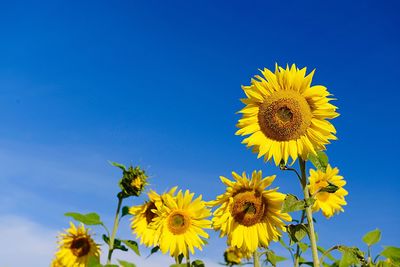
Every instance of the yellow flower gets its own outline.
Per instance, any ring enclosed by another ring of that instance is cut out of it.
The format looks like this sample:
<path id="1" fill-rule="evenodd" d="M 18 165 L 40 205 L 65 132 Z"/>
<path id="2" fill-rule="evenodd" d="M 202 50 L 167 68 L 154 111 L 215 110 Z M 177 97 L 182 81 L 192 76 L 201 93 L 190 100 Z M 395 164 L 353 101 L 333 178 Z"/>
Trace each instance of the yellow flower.
<path id="1" fill-rule="evenodd" d="M 89 258 L 92 256 L 95 257 L 99 257 L 100 253 L 99 245 L 96 244 L 88 233 L 88 230 L 84 228 L 82 224 L 77 227 L 71 222 L 70 224 L 70 228 L 66 230 L 66 233 L 61 233 L 59 236 L 59 242 L 58 240 L 59 248 L 56 253 L 56 257 L 52 263 L 52 267 L 60 266 L 69 267 L 83 267 L 87 266 Z"/>
<path id="2" fill-rule="evenodd" d="M 247 258 L 248 260 L 251 256 L 251 254 L 249 252 L 243 251 L 239 249 L 236 247 L 230 247 L 225 250 L 224 255 L 225 263 L 229 266 L 238 265 L 241 263 L 242 259 Z"/>
<path id="3" fill-rule="evenodd" d="M 131 221 L 131 227 L 136 237 L 140 239 L 140 243 L 145 245 L 149 247 L 158 245 L 158 236 L 156 236 L 156 230 L 152 226 L 153 219 L 158 215 L 155 213 L 156 207 L 156 203 L 162 202 L 161 196 L 154 191 L 152 189 L 148 194 L 149 200 L 142 205 L 130 207 L 129 213 L 133 215 Z M 177 188 L 178 187 L 174 187 L 166 193 L 164 193 L 173 196 Z"/>
<path id="4" fill-rule="evenodd" d="M 246 106 L 239 113 L 243 114 L 237 125 L 239 129 L 235 135 L 251 135 L 242 141 L 248 147 L 253 147 L 253 152 L 258 153 L 258 158 L 264 156 L 265 161 L 270 160 L 272 156 L 277 166 L 282 160 L 285 164 L 290 156 L 294 162 L 299 155 L 305 161 L 309 153 L 315 154 L 317 150 L 326 150 L 325 145 L 336 139 L 334 126 L 327 119 L 337 118 L 336 107 L 328 102 L 333 98 L 329 98 L 330 94 L 324 86 L 320 85 L 310 86 L 314 71 L 306 76 L 306 67 L 300 70 L 293 64 L 289 70 L 288 66 L 284 69 L 276 65 L 275 74 L 266 68 L 261 72 L 264 77 L 257 75 L 251 82 L 251 86 L 242 86 L 247 98 L 241 100 Z"/>
<path id="5" fill-rule="evenodd" d="M 281 220 L 291 221 L 291 217 L 286 213 L 281 213 L 281 207 L 285 197 L 284 194 L 277 192 L 277 188 L 266 190 L 266 187 L 270 186 L 276 175 L 262 178 L 262 171 L 253 171 L 251 179 L 247 179 L 245 171 L 242 176 L 232 171 L 234 182 L 222 176 L 219 178 L 227 187 L 226 192 L 218 196 L 216 200 L 210 202 L 211 206 L 221 205 L 214 212 L 212 221 L 214 229 L 221 231 L 220 236 L 228 235 L 228 245 L 237 247 L 242 250 L 252 253 L 259 247 L 267 247 L 271 240 L 276 241 L 281 235 L 281 231 L 285 231 L 285 225 Z"/>
<path id="6" fill-rule="evenodd" d="M 343 187 L 346 183 L 342 176 L 338 176 L 339 170 L 337 167 L 333 168 L 329 165 L 328 165 L 325 172 L 320 170 L 316 170 L 310 169 L 309 186 L 309 190 L 311 195 L 315 195 L 315 202 L 313 205 L 313 211 L 317 211 L 321 209 L 323 214 L 328 218 L 332 217 L 336 212 L 344 211 L 342 206 L 347 204 L 344 198 L 348 193 Z M 323 192 L 319 192 L 322 188 L 326 188 L 330 183 L 338 187 L 337 191 L 333 193 Z"/>
<path id="7" fill-rule="evenodd" d="M 211 221 L 207 219 L 211 214 L 205 203 L 202 199 L 201 195 L 197 198 L 193 200 L 194 193 L 190 193 L 187 189 L 184 193 L 180 190 L 174 199 L 170 194 L 162 195 L 163 203 L 164 204 L 156 203 L 157 209 L 157 215 L 154 219 L 155 228 L 160 237 L 159 242 L 160 249 L 164 254 L 169 251 L 170 255 L 176 257 L 182 254 L 186 257 L 190 251 L 194 255 L 194 248 L 201 250 L 203 245 L 206 245 L 204 240 L 210 236 L 203 230 L 211 228 Z"/>

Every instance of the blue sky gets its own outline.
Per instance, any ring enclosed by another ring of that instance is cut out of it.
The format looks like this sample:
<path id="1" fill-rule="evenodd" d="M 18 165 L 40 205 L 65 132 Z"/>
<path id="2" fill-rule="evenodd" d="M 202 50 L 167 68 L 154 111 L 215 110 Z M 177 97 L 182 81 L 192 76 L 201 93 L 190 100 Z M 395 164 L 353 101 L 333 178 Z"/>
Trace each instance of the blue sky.
<path id="1" fill-rule="evenodd" d="M 361 245 L 361 235 L 377 227 L 384 231 L 381 244 L 400 246 L 400 217 L 398 211 L 400 181 L 397 166 L 399 120 L 398 97 L 400 22 L 396 1 L 300 1 L 219 1 L 0 1 L 0 120 L 2 124 L 0 131 L 0 218 L 6 227 L 3 232 L 14 231 L 34 242 L 43 242 L 43 254 L 25 250 L 24 255 L 34 255 L 37 266 L 45 266 L 53 253 L 56 233 L 67 226 L 68 221 L 62 214 L 68 211 L 97 211 L 111 225 L 120 172 L 107 164 L 107 160 L 143 166 L 151 176 L 152 188 L 161 191 L 175 185 L 203 194 L 205 199 L 212 199 L 224 189 L 218 175 L 229 176 L 231 171 L 262 169 L 266 175 L 277 174 L 276 184 L 283 192 L 301 194 L 295 177 L 281 172 L 270 163 L 265 164 L 240 143 L 242 138 L 234 135 L 239 115 L 235 114 L 242 106 L 239 99 L 244 96 L 240 86 L 248 84 L 260 68 L 296 63 L 300 67 L 316 68 L 313 84 L 323 84 L 335 95 L 341 116 L 334 120 L 339 139 L 327 147 L 331 164 L 338 167 L 348 183 L 346 188 L 349 192 L 345 212 L 329 220 L 317 215 L 320 244 L 327 247 L 338 243 Z M 223 242 L 213 234 L 210 244 L 200 256 L 214 262 L 222 261 Z M 9 255 L 0 251 L 0 257 L 6 266 L 14 266 Z M 127 224 L 121 230 L 121 235 L 130 236 Z M 158 266 L 151 258 L 146 263 Z"/>

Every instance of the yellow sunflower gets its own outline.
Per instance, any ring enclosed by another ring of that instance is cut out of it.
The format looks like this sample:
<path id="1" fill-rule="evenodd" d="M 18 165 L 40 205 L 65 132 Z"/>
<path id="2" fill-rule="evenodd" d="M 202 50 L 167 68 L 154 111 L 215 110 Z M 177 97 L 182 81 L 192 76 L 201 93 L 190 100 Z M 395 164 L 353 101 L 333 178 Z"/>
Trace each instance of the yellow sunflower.
<path id="1" fill-rule="evenodd" d="M 271 240 L 276 241 L 281 235 L 281 231 L 285 231 L 285 223 L 281 220 L 291 221 L 290 214 L 280 212 L 285 196 L 284 194 L 277 192 L 277 188 L 267 190 L 266 187 L 270 186 L 276 175 L 262 178 L 262 171 L 253 171 L 251 179 L 248 179 L 244 171 L 242 176 L 232 171 L 234 182 L 224 177 L 220 177 L 221 181 L 227 186 L 226 192 L 218 196 L 216 200 L 209 202 L 210 206 L 216 206 L 220 205 L 214 212 L 212 221 L 214 229 L 221 231 L 220 236 L 228 235 L 228 245 L 237 247 L 243 250 L 252 253 L 259 247 L 267 247 Z"/>
<path id="2" fill-rule="evenodd" d="M 77 227 L 71 222 L 70 224 L 70 228 L 66 230 L 66 233 L 61 233 L 59 236 L 59 242 L 58 240 L 59 248 L 56 253 L 56 257 L 52 264 L 53 267 L 57 266 L 74 267 L 83 267 L 87 266 L 89 258 L 92 256 L 95 257 L 99 257 L 100 253 L 99 245 L 96 244 L 88 233 L 88 229 L 85 229 L 83 224 Z"/>
<path id="3" fill-rule="evenodd" d="M 151 225 L 154 218 L 158 215 L 155 213 L 156 207 L 156 203 L 162 202 L 161 196 L 154 191 L 152 189 L 148 194 L 149 200 L 142 205 L 130 207 L 129 213 L 133 215 L 131 221 L 131 226 L 132 230 L 136 237 L 140 239 L 140 243 L 145 245 L 149 247 L 158 245 L 158 236 L 156 235 L 156 231 Z M 178 187 L 174 187 L 166 193 L 164 193 L 173 196 L 177 188 Z"/>
<path id="4" fill-rule="evenodd" d="M 242 86 L 247 98 L 241 100 L 246 106 L 239 113 L 243 114 L 237 125 L 239 129 L 235 135 L 250 135 L 241 142 L 253 148 L 253 152 L 258 153 L 258 158 L 264 156 L 264 161 L 271 160 L 272 156 L 277 166 L 282 160 L 287 163 L 289 156 L 295 161 L 299 155 L 305 161 L 309 153 L 315 154 L 317 150 L 326 150 L 325 145 L 336 139 L 334 126 L 327 119 L 337 118 L 336 107 L 328 102 L 332 99 L 326 87 L 319 85 L 310 86 L 314 71 L 306 76 L 306 68 L 299 69 L 293 64 L 289 70 L 288 65 L 285 69 L 276 65 L 275 74 L 266 68 L 261 71 L 263 77 L 256 75 L 249 86 Z"/>
<path id="5" fill-rule="evenodd" d="M 229 266 L 237 265 L 241 264 L 243 258 L 244 259 L 250 259 L 252 255 L 247 251 L 241 251 L 243 250 L 236 248 L 238 247 L 229 247 L 225 250 L 224 255 L 225 263 Z"/>
<path id="6" fill-rule="evenodd" d="M 313 205 L 313 211 L 317 211 L 321 208 L 323 215 L 329 218 L 339 211 L 344 211 L 342 206 L 347 204 L 344 198 L 348 193 L 343 187 L 346 183 L 343 177 L 338 175 L 340 169 L 336 168 L 332 168 L 329 164 L 324 172 L 320 170 L 316 170 L 310 169 L 309 186 L 309 190 L 311 195 L 315 195 L 315 202 Z M 338 187 L 337 191 L 333 193 L 323 192 L 318 192 L 323 188 L 327 187 L 330 183 Z"/>
<path id="7" fill-rule="evenodd" d="M 206 245 L 204 240 L 210 236 L 203 229 L 211 229 L 211 221 L 207 219 L 211 214 L 204 202 L 201 195 L 197 198 L 193 200 L 194 193 L 190 193 L 187 189 L 184 194 L 180 189 L 175 198 L 167 194 L 162 196 L 163 202 L 161 206 L 160 203 L 156 203 L 157 209 L 156 214 L 158 215 L 154 219 L 154 223 L 160 238 L 159 243 L 160 250 L 165 254 L 169 251 L 170 255 L 176 257 L 182 254 L 186 257 L 190 251 L 194 255 L 194 248 L 201 250 L 203 245 Z"/>

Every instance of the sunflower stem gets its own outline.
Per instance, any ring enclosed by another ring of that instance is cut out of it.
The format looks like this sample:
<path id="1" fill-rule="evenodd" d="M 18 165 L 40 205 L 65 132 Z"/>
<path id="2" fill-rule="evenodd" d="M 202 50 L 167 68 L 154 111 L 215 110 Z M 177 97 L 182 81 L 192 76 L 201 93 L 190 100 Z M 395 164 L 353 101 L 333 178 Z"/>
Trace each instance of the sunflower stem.
<path id="1" fill-rule="evenodd" d="M 255 250 L 253 254 L 253 261 L 254 265 L 252 266 L 256 267 L 260 267 L 259 256 L 259 254 L 257 250 Z"/>
<path id="2" fill-rule="evenodd" d="M 187 267 L 190 267 L 190 256 L 188 246 L 186 246 L 186 261 Z"/>
<path id="3" fill-rule="evenodd" d="M 300 247 L 298 243 L 297 243 L 296 247 L 296 251 L 294 259 L 294 267 L 299 267 L 300 253 Z M 301 224 L 304 222 L 305 216 L 305 210 L 303 210 L 302 213 L 300 221 L 300 225 Z"/>
<path id="4" fill-rule="evenodd" d="M 309 204 L 306 208 L 306 213 L 308 224 L 309 232 L 309 236 L 310 240 L 313 259 L 314 267 L 319 267 L 320 265 L 318 255 L 317 245 L 316 241 L 316 237 L 314 228 L 314 224 L 312 214 L 312 208 Z M 306 168 L 306 163 L 303 159 L 299 159 L 302 180 L 301 183 L 304 195 L 305 201 L 309 202 L 307 201 L 310 197 L 307 185 Z"/>
<path id="5" fill-rule="evenodd" d="M 119 221 L 119 215 L 123 199 L 122 195 L 119 192 L 118 197 L 118 204 L 114 220 L 114 223 L 112 232 L 111 236 L 109 240 L 109 249 L 108 253 L 107 264 L 110 264 L 111 262 L 112 254 L 114 249 L 114 245 L 115 237 L 117 232 Z"/>

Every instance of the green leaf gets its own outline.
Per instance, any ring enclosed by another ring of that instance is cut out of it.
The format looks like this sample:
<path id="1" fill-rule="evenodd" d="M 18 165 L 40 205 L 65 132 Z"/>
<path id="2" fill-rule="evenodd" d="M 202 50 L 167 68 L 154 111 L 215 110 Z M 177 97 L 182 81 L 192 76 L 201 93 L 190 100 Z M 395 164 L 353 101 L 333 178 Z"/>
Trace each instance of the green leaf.
<path id="1" fill-rule="evenodd" d="M 322 171 L 325 172 L 328 164 L 328 158 L 326 154 L 322 151 L 317 151 L 317 153 L 315 154 L 309 153 L 308 156 L 308 160 L 312 161 L 311 162 L 317 169 Z"/>
<path id="2" fill-rule="evenodd" d="M 299 242 L 298 243 L 298 244 L 300 248 L 303 253 L 309 248 L 309 245 L 305 243 Z"/>
<path id="3" fill-rule="evenodd" d="M 192 262 L 191 265 L 193 267 L 205 267 L 205 263 L 204 265 L 203 261 L 199 260 L 196 260 Z"/>
<path id="4" fill-rule="evenodd" d="M 381 231 L 378 229 L 374 229 L 376 230 L 371 231 L 364 235 L 362 239 L 364 243 L 365 243 L 369 246 L 371 246 L 379 242 L 381 238 Z"/>
<path id="5" fill-rule="evenodd" d="M 121 214 L 121 218 L 129 214 L 129 209 L 131 209 L 127 206 L 124 206 L 122 209 Z"/>
<path id="6" fill-rule="evenodd" d="M 113 166 L 117 167 L 124 171 L 126 171 L 126 166 L 122 164 L 115 162 L 109 161 L 109 163 Z"/>
<path id="7" fill-rule="evenodd" d="M 101 263 L 100 265 L 99 258 L 94 256 L 90 256 L 88 260 L 87 266 L 90 267 L 103 267 L 103 266 Z"/>
<path id="8" fill-rule="evenodd" d="M 156 246 L 152 248 L 149 255 L 148 254 L 147 258 L 151 256 L 153 254 L 159 251 L 160 248 L 158 247 L 160 246 Z"/>
<path id="9" fill-rule="evenodd" d="M 296 211 L 305 209 L 305 205 L 304 201 L 298 199 L 295 195 L 289 194 L 287 194 L 282 205 L 281 212 L 284 213 Z"/>
<path id="10" fill-rule="evenodd" d="M 400 263 L 400 248 L 391 246 L 385 246 L 383 251 L 379 254 L 389 259 L 395 263 Z"/>
<path id="11" fill-rule="evenodd" d="M 108 264 L 104 265 L 104 267 L 120 267 L 118 265 L 112 264 Z"/>
<path id="12" fill-rule="evenodd" d="M 340 246 L 338 250 L 342 252 L 342 257 L 339 264 L 339 267 L 346 267 L 354 265 L 361 264 L 361 258 L 364 262 L 364 256 L 362 252 L 356 247 L 352 247 Z"/>
<path id="13" fill-rule="evenodd" d="M 100 217 L 97 213 L 91 213 L 83 214 L 71 212 L 67 212 L 67 213 L 63 214 L 68 217 L 71 217 L 76 220 L 86 225 L 98 225 L 102 224 L 102 220 L 101 222 Z"/>
<path id="14" fill-rule="evenodd" d="M 169 266 L 171 267 L 187 267 L 187 266 L 186 262 L 185 264 L 181 263 L 182 264 L 173 264 Z"/>
<path id="15" fill-rule="evenodd" d="M 134 251 L 139 257 L 140 255 L 140 254 L 137 242 L 132 240 L 121 240 L 124 244 Z"/>
<path id="16" fill-rule="evenodd" d="M 329 185 L 319 190 L 318 192 L 322 192 L 335 193 L 339 188 L 339 187 L 331 183 L 329 183 Z"/>
<path id="17" fill-rule="evenodd" d="M 300 241 L 307 235 L 308 231 L 308 229 L 306 225 L 305 224 L 301 224 L 293 225 L 295 224 L 291 224 L 287 226 L 287 231 L 291 240 L 291 243 L 296 243 Z"/>
<path id="18" fill-rule="evenodd" d="M 128 261 L 119 260 L 118 261 L 121 266 L 122 267 L 136 267 L 136 265 L 132 263 L 126 262 Z"/>
<path id="19" fill-rule="evenodd" d="M 109 237 L 107 235 L 103 234 L 102 237 L 102 238 L 105 242 L 105 243 L 109 245 Z"/>
<path id="20" fill-rule="evenodd" d="M 184 255 L 183 254 L 179 254 L 178 257 L 178 262 L 181 263 L 182 263 L 183 257 L 184 259 Z"/>
<path id="21" fill-rule="evenodd" d="M 113 249 L 116 249 L 124 251 L 128 251 L 128 247 L 127 249 L 122 243 L 121 245 L 122 241 L 116 238 L 114 240 L 114 245 Z"/>

